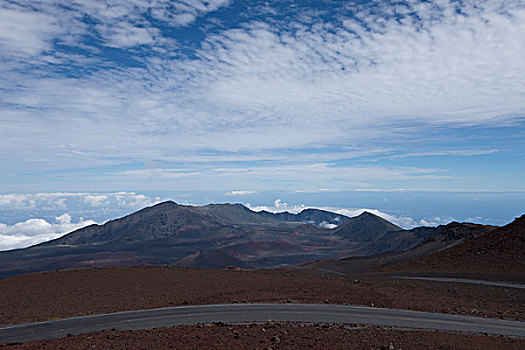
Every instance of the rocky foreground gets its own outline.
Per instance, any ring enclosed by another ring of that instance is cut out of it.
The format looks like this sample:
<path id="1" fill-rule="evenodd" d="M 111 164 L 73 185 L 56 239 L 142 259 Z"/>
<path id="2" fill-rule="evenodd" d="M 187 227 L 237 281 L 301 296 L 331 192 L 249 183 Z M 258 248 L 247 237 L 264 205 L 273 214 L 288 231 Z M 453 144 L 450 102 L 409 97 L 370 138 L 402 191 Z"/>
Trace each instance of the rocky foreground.
<path id="1" fill-rule="evenodd" d="M 509 349 L 524 349 L 525 339 L 504 338 L 500 337 L 454 333 L 410 330 L 379 327 L 317 323 L 300 323 L 284 322 L 282 323 L 256 323 L 237 325 L 217 324 L 201 324 L 193 326 L 184 326 L 135 331 L 107 331 L 68 337 L 61 339 L 38 341 L 21 344 L 0 345 L 0 349 L 169 349 L 335 349 L 367 349 L 405 350 L 416 349 Z"/>

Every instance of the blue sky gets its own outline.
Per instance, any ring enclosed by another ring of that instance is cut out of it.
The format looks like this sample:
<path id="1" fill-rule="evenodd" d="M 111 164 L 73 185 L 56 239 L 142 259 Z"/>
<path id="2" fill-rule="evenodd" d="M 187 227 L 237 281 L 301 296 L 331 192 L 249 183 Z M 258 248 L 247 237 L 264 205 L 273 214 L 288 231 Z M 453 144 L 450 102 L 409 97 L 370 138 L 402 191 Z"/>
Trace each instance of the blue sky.
<path id="1" fill-rule="evenodd" d="M 102 1 L 0 0 L 0 237 L 11 243 L 19 231 L 15 224 L 40 219 L 52 226 L 68 222 L 61 215 L 68 213 L 71 225 L 80 224 L 80 217 L 98 222 L 165 198 L 195 204 L 225 201 L 272 207 L 278 198 L 292 207 L 297 205 L 361 209 L 366 208 L 413 220 L 410 225 L 456 219 L 480 218 L 487 222 L 503 222 L 524 210 L 525 138 L 525 0 L 446 1 L 252 1 L 210 0 L 152 1 L 148 0 Z M 115 206 L 119 192 L 148 198 L 104 212 L 105 205 Z M 49 213 L 40 200 L 47 196 L 62 203 Z M 80 205 L 89 196 L 109 196 L 97 206 Z M 466 198 L 484 198 L 482 208 Z M 59 234 L 73 226 L 65 226 L 52 234 Z M 399 207 L 398 201 L 417 203 Z"/>

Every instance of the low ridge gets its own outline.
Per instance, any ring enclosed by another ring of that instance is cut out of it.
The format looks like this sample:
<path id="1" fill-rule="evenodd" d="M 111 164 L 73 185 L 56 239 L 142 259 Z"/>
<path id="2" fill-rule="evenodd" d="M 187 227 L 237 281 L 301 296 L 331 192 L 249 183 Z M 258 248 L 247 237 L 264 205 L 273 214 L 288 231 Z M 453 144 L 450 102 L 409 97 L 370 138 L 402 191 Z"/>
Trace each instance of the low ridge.
<path id="1" fill-rule="evenodd" d="M 443 271 L 458 272 L 481 273 L 497 273 L 508 274 L 523 273 L 525 270 L 525 214 L 507 225 L 493 230 L 486 234 L 468 241 L 462 244 L 413 260 L 392 267 L 398 269 L 429 271 Z"/>

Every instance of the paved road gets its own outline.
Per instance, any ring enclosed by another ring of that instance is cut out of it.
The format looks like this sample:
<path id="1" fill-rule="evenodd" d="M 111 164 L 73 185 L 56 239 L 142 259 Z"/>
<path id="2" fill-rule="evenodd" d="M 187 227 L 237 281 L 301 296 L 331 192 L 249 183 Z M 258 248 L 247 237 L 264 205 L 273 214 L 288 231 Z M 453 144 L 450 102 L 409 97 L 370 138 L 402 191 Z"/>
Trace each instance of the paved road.
<path id="1" fill-rule="evenodd" d="M 121 312 L 117 313 L 77 317 L 59 320 L 15 325 L 0 327 L 0 343 L 13 342 L 23 342 L 32 340 L 65 337 L 69 334 L 77 334 L 112 329 L 129 330 L 202 323 L 221 322 L 229 323 L 244 322 L 284 321 L 353 323 L 439 330 L 457 331 L 525 337 L 525 322 L 431 313 L 403 310 L 324 304 L 224 304 L 212 305 L 176 307 L 146 310 Z"/>
<path id="2" fill-rule="evenodd" d="M 449 278 L 427 277 L 405 276 L 392 276 L 392 278 L 402 279 L 421 280 L 444 282 L 464 283 L 469 284 L 478 284 L 485 285 L 502 287 L 511 288 L 525 289 L 525 285 L 521 284 L 501 282 L 496 282 L 481 280 L 477 280 L 458 278 Z"/>

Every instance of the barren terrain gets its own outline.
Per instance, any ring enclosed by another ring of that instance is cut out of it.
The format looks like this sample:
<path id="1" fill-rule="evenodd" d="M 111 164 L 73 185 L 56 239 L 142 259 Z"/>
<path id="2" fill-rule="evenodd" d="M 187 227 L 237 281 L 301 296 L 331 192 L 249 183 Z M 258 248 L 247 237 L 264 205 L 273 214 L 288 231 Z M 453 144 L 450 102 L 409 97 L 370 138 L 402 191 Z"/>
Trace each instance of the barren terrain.
<path id="1" fill-rule="evenodd" d="M 516 289 L 475 285 L 449 284 L 428 281 L 400 280 L 373 276 L 360 279 L 347 276 L 312 274 L 284 271 L 258 271 L 252 272 L 200 270 L 169 267 L 121 267 L 115 268 L 72 270 L 24 275 L 0 281 L 1 296 L 0 301 L 0 324 L 39 321 L 81 315 L 192 304 L 210 304 L 240 302 L 269 302 L 346 303 L 382 307 L 517 319 L 525 320 L 525 291 Z"/>

